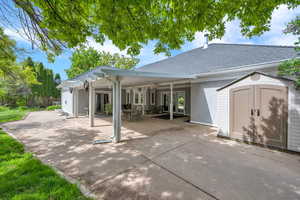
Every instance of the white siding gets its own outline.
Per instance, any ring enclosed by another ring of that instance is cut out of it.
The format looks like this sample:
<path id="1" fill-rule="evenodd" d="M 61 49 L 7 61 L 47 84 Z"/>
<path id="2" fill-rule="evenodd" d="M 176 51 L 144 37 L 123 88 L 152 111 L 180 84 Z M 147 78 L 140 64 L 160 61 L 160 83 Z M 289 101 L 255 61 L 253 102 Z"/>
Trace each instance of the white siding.
<path id="1" fill-rule="evenodd" d="M 217 92 L 216 90 L 222 86 L 227 84 L 232 80 L 227 80 L 225 81 L 214 81 L 199 83 L 193 83 L 191 86 L 191 122 L 201 123 L 204 124 L 216 126 L 217 124 Z"/>
<path id="2" fill-rule="evenodd" d="M 219 128 L 219 134 L 225 136 L 229 136 L 229 89 L 245 85 L 267 84 L 274 85 L 287 86 L 289 87 L 288 104 L 289 113 L 288 114 L 288 150 L 300 151 L 300 92 L 295 90 L 294 85 L 290 82 L 277 79 L 261 75 L 259 80 L 253 80 L 250 76 L 218 92 L 217 109 L 218 116 L 217 119 L 217 124 Z"/>
<path id="3" fill-rule="evenodd" d="M 88 91 L 85 90 L 85 89 L 82 89 L 78 90 L 78 111 L 79 115 L 86 114 L 87 114 L 88 107 L 89 105 L 89 100 Z"/>
<path id="4" fill-rule="evenodd" d="M 225 136 L 229 136 L 227 129 L 228 131 L 229 129 L 229 97 L 227 94 L 228 90 L 226 88 L 218 92 L 217 99 L 217 125 L 219 128 L 219 134 Z"/>
<path id="5" fill-rule="evenodd" d="M 295 90 L 294 86 L 291 84 L 290 83 L 289 92 L 289 107 L 288 136 L 288 149 L 291 150 L 300 152 L 300 91 Z"/>
<path id="6" fill-rule="evenodd" d="M 67 113 L 71 115 L 73 115 L 73 93 L 70 92 L 69 88 L 63 88 L 61 91 L 61 100 L 62 110 Z"/>

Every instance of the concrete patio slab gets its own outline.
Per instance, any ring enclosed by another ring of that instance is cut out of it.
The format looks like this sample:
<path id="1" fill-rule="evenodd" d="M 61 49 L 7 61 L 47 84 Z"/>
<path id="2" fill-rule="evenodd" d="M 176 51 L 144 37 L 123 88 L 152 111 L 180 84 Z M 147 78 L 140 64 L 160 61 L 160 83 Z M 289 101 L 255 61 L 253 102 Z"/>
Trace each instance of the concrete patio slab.
<path id="1" fill-rule="evenodd" d="M 300 199 L 300 155 L 294 155 L 244 144 L 216 137 L 216 130 L 207 126 L 186 123 L 179 119 L 172 121 L 147 118 L 142 121 L 134 122 L 123 122 L 122 133 L 122 142 L 117 144 L 113 143 L 93 145 L 93 141 L 97 139 L 109 139 L 112 134 L 111 118 L 95 118 L 95 127 L 89 127 L 88 121 L 85 117 L 66 119 L 55 112 L 32 112 L 25 120 L 7 123 L 2 126 L 25 144 L 27 150 L 32 152 L 43 161 L 57 168 L 66 175 L 75 178 L 97 195 L 97 199 L 197 199 L 224 199 L 228 200 L 253 199 Z"/>

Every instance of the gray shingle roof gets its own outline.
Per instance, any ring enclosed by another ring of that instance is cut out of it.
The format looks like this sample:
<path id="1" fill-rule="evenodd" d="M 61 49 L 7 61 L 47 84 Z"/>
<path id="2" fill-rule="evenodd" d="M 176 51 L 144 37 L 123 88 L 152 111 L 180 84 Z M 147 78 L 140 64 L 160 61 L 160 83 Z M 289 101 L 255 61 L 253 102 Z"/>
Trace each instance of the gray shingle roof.
<path id="1" fill-rule="evenodd" d="M 211 72 L 224 69 L 229 68 L 239 67 L 247 65 L 255 65 L 255 64 L 272 62 L 297 57 L 299 56 L 292 46 L 259 45 L 239 44 L 221 44 L 218 43 L 214 44 L 209 44 L 207 49 L 197 48 L 175 56 L 170 58 L 146 65 L 137 69 L 139 71 L 174 73 L 194 74 L 198 74 L 207 72 Z"/>

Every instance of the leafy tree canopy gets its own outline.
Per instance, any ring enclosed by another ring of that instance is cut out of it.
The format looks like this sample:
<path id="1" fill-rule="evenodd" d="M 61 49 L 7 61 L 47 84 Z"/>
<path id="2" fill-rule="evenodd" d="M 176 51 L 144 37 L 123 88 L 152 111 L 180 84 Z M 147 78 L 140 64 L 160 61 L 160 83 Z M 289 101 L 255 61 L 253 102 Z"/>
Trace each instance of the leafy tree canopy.
<path id="1" fill-rule="evenodd" d="M 0 26 L 0 75 L 3 76 L 9 75 L 13 75 L 13 67 L 15 63 L 16 59 L 15 50 L 15 41 L 10 39 L 4 32 L 2 28 Z"/>
<path id="2" fill-rule="evenodd" d="M 201 31 L 208 31 L 210 39 L 223 37 L 225 30 L 225 23 L 238 18 L 241 22 L 241 26 L 242 34 L 248 37 L 261 34 L 270 29 L 270 22 L 273 10 L 279 6 L 285 4 L 292 8 L 300 4 L 299 0 L 184 0 L 130 0 L 126 1 L 116 0 L 95 0 L 91 1 L 57 0 L 13 0 L 20 10 L 19 17 L 25 26 L 28 35 L 36 41 L 38 41 L 41 48 L 53 54 L 59 54 L 61 50 L 64 46 L 71 48 L 76 47 L 80 44 L 86 43 L 88 37 L 93 37 L 98 43 L 102 44 L 105 40 L 110 39 L 116 46 L 132 55 L 138 55 L 143 44 L 147 44 L 151 40 L 156 41 L 154 52 L 156 53 L 165 52 L 169 55 L 170 49 L 178 49 L 183 45 L 186 40 L 192 41 L 196 32 Z M 3 7 L 7 8 L 7 4 L 2 3 Z"/>
<path id="3" fill-rule="evenodd" d="M 52 70 L 43 67 L 42 63 L 36 64 L 30 57 L 19 63 L 16 62 L 17 54 L 16 54 L 19 50 L 16 46 L 15 41 L 11 39 L 6 35 L 0 26 L 0 95 L 1 99 L 0 104 L 7 104 L 14 105 L 21 100 L 25 102 L 33 101 L 38 98 L 39 98 L 43 105 L 47 105 L 50 103 L 49 98 L 58 98 L 60 95 L 60 91 L 56 88 L 60 81 L 60 77 L 58 74 L 54 75 Z"/>
<path id="4" fill-rule="evenodd" d="M 299 58 L 296 58 L 282 62 L 280 66 L 279 67 L 279 75 L 285 75 L 296 78 L 296 87 L 299 88 L 300 88 L 300 60 Z M 300 16 L 297 16 L 296 19 L 290 22 L 287 27 L 284 31 L 286 34 L 290 33 L 294 35 L 298 36 L 298 41 L 295 42 L 296 48 L 294 49 L 300 53 Z"/>
<path id="5" fill-rule="evenodd" d="M 139 60 L 135 58 L 128 57 L 122 56 L 116 53 L 115 54 L 111 54 L 107 52 L 101 51 L 100 52 L 90 47 L 89 48 L 83 47 L 79 47 L 81 48 L 76 49 L 72 55 L 71 60 L 71 65 L 70 69 L 67 69 L 66 72 L 69 78 L 73 78 L 80 74 L 81 74 L 98 66 L 107 65 L 113 65 L 118 68 L 125 69 L 130 69 L 135 66 L 138 62 Z"/>
<path id="6" fill-rule="evenodd" d="M 1 27 L 0 28 L 0 77 L 2 80 L 5 79 L 13 79 L 15 82 L 17 78 L 18 79 L 24 84 L 37 84 L 34 73 L 31 68 L 29 68 L 26 66 L 21 66 L 16 63 L 16 51 L 19 51 L 17 50 L 15 41 L 11 39 L 6 35 Z"/>

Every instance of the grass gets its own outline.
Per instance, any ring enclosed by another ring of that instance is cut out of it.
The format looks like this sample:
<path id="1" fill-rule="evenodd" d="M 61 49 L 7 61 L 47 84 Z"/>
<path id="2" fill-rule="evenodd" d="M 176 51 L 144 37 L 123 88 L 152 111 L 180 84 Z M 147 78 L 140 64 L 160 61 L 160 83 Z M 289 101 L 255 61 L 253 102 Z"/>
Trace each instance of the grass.
<path id="1" fill-rule="evenodd" d="M 11 109 L 6 111 L 1 111 L 0 114 L 0 122 L 6 122 L 18 120 L 20 120 L 29 112 L 26 110 Z"/>
<path id="2" fill-rule="evenodd" d="M 61 106 L 59 105 L 51 105 L 53 106 L 49 106 L 45 109 L 49 111 L 50 111 L 58 109 L 61 109 Z"/>
<path id="3" fill-rule="evenodd" d="M 85 200 L 89 199 L 82 195 L 77 186 L 68 182 L 57 174 L 54 170 L 37 159 L 30 153 L 26 153 L 22 144 L 21 144 L 9 136 L 4 131 L 0 131 L 0 197 L 1 200 L 9 200 L 7 199 L 16 200 Z"/>
<path id="4" fill-rule="evenodd" d="M 40 110 L 39 108 L 28 108 L 26 107 L 12 108 L 1 106 L 0 111 L 0 123 L 14 121 L 23 119 L 23 118 L 28 112 Z"/>
<path id="5" fill-rule="evenodd" d="M 24 146 L 1 130 L 0 131 L 0 200 L 86 200 L 90 199 L 82 195 L 80 191 L 75 184 L 70 183 L 60 176 L 50 167 L 44 164 L 30 153 L 24 151 Z M 30 111 L 34 111 L 35 109 L 22 108 L 16 109 L 10 109 L 6 107 L 0 107 L 0 122 L 7 122 L 21 119 Z"/>

